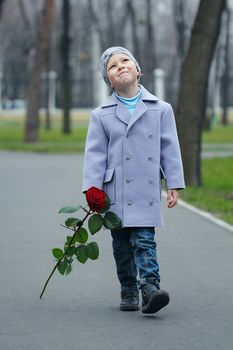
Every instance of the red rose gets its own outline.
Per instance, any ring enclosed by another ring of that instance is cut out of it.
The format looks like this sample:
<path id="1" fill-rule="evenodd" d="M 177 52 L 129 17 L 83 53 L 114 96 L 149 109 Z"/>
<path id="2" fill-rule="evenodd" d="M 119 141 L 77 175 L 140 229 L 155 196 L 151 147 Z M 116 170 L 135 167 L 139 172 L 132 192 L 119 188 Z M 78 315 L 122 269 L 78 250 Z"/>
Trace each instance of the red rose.
<path id="1" fill-rule="evenodd" d="M 88 204 L 90 208 L 93 212 L 98 212 L 102 209 L 105 208 L 107 203 L 106 204 L 107 198 L 106 193 L 102 190 L 99 189 L 95 187 L 90 187 L 86 193 L 86 199 Z"/>

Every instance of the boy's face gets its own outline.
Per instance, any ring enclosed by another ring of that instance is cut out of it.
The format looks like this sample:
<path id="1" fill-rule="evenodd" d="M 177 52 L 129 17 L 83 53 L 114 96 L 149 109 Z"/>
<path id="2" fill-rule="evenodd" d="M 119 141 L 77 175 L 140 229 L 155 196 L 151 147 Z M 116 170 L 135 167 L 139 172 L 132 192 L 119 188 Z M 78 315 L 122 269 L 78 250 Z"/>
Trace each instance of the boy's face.
<path id="1" fill-rule="evenodd" d="M 125 87 L 135 84 L 136 81 L 137 83 L 137 78 L 139 74 L 133 61 L 127 55 L 120 53 L 112 56 L 109 60 L 107 66 L 107 76 L 110 82 L 112 87 L 116 90 L 120 90 Z"/>

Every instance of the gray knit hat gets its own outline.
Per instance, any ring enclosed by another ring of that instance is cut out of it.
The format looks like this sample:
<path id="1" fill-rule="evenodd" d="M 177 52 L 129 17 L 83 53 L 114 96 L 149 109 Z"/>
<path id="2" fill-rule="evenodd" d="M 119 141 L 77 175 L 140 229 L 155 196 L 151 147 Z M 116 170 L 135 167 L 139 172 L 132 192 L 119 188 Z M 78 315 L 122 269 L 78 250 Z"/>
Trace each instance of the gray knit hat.
<path id="1" fill-rule="evenodd" d="M 100 65 L 99 63 L 100 68 L 104 81 L 105 81 L 109 88 L 111 88 L 111 85 L 109 80 L 107 76 L 107 65 L 110 58 L 111 57 L 116 54 L 121 53 L 127 55 L 135 64 L 136 68 L 139 73 L 138 81 L 139 81 L 141 73 L 141 69 L 139 64 L 130 51 L 129 52 L 126 48 L 120 47 L 111 47 L 106 50 L 103 53 L 100 59 Z"/>

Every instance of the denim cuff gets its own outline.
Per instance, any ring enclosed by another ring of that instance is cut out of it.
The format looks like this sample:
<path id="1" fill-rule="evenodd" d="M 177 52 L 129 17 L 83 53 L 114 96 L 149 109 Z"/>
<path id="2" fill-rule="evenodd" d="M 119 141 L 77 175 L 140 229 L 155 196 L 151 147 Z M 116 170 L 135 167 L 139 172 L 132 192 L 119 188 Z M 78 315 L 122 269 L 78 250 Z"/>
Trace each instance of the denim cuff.
<path id="1" fill-rule="evenodd" d="M 138 282 L 139 288 L 140 288 L 148 283 L 155 285 L 158 288 L 156 289 L 160 289 L 160 281 L 159 281 L 152 277 L 148 278 L 141 278 Z"/>

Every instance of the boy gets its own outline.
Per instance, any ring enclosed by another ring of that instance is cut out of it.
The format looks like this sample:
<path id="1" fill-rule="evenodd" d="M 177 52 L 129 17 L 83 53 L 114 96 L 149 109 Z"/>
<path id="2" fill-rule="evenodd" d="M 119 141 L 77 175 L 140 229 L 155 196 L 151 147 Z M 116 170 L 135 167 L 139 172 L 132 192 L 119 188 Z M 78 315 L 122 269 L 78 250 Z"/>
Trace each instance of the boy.
<path id="1" fill-rule="evenodd" d="M 148 92 L 139 82 L 141 69 L 136 59 L 127 49 L 120 47 L 110 47 L 102 55 L 100 61 L 100 68 L 104 80 L 114 93 L 101 106 L 93 111 L 89 125 L 85 151 L 84 164 L 83 189 L 84 193 L 92 186 L 105 190 L 110 198 L 111 210 L 121 218 L 123 227 L 121 230 L 111 232 L 113 240 L 113 252 L 116 263 L 117 273 L 121 286 L 121 299 L 120 310 L 125 311 L 139 310 L 139 287 L 142 293 L 142 312 L 151 314 L 158 311 L 169 303 L 169 296 L 167 292 L 160 289 L 160 277 L 157 259 L 154 227 L 163 226 L 163 220 L 161 210 L 161 178 L 165 178 L 168 207 L 172 208 L 178 203 L 178 189 L 185 189 L 182 164 L 174 116 L 171 106 Z M 139 272 L 139 281 L 137 281 L 137 272 Z"/>

